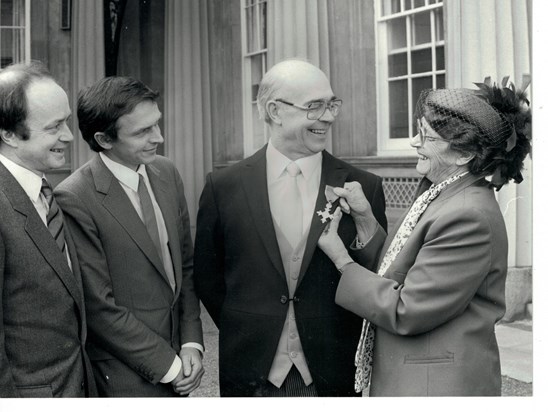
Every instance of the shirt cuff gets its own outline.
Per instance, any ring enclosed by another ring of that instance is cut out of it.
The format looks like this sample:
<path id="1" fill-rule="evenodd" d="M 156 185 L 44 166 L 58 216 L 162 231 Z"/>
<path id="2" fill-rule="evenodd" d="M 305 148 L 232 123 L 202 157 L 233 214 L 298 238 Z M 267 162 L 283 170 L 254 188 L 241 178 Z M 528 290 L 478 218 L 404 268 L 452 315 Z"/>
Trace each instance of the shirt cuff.
<path id="1" fill-rule="evenodd" d="M 170 368 L 166 374 L 160 381 L 162 383 L 169 383 L 173 381 L 176 378 L 180 371 L 182 367 L 182 362 L 180 358 L 176 355 L 174 360 Z"/>
<path id="2" fill-rule="evenodd" d="M 181 348 L 189 347 L 194 348 L 200 351 L 200 352 L 203 356 L 204 351 L 205 353 L 205 348 L 201 344 L 193 342 L 189 342 L 182 345 Z"/>

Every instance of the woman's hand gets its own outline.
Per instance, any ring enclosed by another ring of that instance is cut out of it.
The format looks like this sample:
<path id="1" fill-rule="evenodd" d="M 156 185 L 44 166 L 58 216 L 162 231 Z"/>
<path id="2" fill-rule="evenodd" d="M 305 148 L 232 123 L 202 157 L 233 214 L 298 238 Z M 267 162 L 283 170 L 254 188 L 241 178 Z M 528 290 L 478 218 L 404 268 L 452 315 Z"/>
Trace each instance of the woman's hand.
<path id="1" fill-rule="evenodd" d="M 342 215 L 341 208 L 337 207 L 335 211 L 333 220 L 327 224 L 318 241 L 318 245 L 323 252 L 330 258 L 337 268 L 339 268 L 352 261 L 345 246 L 344 245 L 337 232 Z"/>
<path id="2" fill-rule="evenodd" d="M 334 193 L 341 198 L 340 203 L 341 208 L 345 213 L 349 213 L 354 218 L 373 218 L 372 209 L 367 199 L 364 194 L 360 183 L 355 181 L 351 182 L 346 182 L 343 188 L 338 187 L 334 188 Z"/>
<path id="3" fill-rule="evenodd" d="M 344 184 L 344 188 L 334 188 L 333 190 L 336 195 L 340 196 L 340 205 L 343 211 L 350 214 L 354 220 L 355 223 L 359 241 L 366 244 L 373 235 L 374 234 L 378 224 L 375 218 L 370 204 L 364 194 L 360 183 L 355 181 L 353 182 L 347 182 Z"/>

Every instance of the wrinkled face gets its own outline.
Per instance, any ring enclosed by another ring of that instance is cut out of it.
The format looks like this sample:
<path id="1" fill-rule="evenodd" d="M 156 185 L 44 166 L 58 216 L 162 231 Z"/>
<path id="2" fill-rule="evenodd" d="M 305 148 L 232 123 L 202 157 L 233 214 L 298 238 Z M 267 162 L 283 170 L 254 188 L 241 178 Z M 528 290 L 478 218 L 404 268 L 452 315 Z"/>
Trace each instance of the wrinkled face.
<path id="1" fill-rule="evenodd" d="M 158 145 L 164 142 L 159 126 L 159 122 L 161 118 L 161 114 L 156 103 L 152 101 L 145 100 L 135 106 L 133 111 L 120 117 L 117 121 L 117 139 L 110 142 L 104 153 L 106 155 L 114 161 L 134 170 L 136 170 L 140 164 L 150 164 L 155 158 Z"/>
<path id="2" fill-rule="evenodd" d="M 319 120 L 308 120 L 306 111 L 301 109 L 278 102 L 281 125 L 277 148 L 289 158 L 293 160 L 315 154 L 325 149 L 327 142 L 327 133 L 335 118 L 328 108 Z M 304 107 L 313 102 L 322 100 L 329 101 L 335 97 L 328 80 L 324 74 L 312 66 L 309 70 L 302 71 L 281 88 L 278 93 L 279 98 Z"/>
<path id="3" fill-rule="evenodd" d="M 28 111 L 26 125 L 29 131 L 29 138 L 26 140 L 16 139 L 14 153 L 16 162 L 40 176 L 46 171 L 64 166 L 65 162 L 65 154 L 73 137 L 67 123 L 71 115 L 67 96 L 63 89 L 51 79 L 39 79 L 34 81 L 27 87 L 26 94 Z"/>
<path id="4" fill-rule="evenodd" d="M 462 164 L 458 164 L 461 155 L 457 152 L 449 148 L 449 143 L 433 130 L 424 117 L 419 120 L 419 126 L 422 130 L 424 143 L 421 142 L 420 133 L 413 137 L 411 141 L 411 145 L 416 148 L 419 159 L 416 168 L 417 172 L 426 177 L 434 184 L 440 183 L 446 179 L 457 174 L 461 173 L 466 170 Z"/>

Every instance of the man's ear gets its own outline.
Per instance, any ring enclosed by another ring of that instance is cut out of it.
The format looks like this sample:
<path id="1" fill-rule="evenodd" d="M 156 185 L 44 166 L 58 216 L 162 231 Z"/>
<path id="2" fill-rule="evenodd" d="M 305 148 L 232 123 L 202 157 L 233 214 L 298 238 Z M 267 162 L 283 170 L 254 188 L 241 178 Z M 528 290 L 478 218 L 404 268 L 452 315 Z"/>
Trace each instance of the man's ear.
<path id="1" fill-rule="evenodd" d="M 271 100 L 266 103 L 266 115 L 270 118 L 273 123 L 277 124 L 281 124 L 281 119 L 279 115 L 279 105 L 273 100 Z"/>
<path id="2" fill-rule="evenodd" d="M 112 147 L 112 138 L 106 134 L 102 132 L 97 132 L 94 134 L 94 138 L 98 145 L 104 149 L 105 150 L 110 150 Z"/>
<path id="3" fill-rule="evenodd" d="M 12 131 L 8 131 L 3 129 L 0 129 L 0 137 L 1 141 L 9 146 L 14 148 L 18 147 L 19 140 L 20 140 L 18 136 L 14 133 Z"/>
<path id="4" fill-rule="evenodd" d="M 456 163 L 457 165 L 461 166 L 465 165 L 475 158 L 475 154 L 462 154 L 457 158 Z"/>

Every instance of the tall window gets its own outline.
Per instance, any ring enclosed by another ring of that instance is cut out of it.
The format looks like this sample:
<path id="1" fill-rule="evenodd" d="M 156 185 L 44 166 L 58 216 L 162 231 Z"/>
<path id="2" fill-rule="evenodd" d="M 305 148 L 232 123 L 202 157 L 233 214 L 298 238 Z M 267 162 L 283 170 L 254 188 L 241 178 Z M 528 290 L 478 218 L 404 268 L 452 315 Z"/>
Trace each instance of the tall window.
<path id="1" fill-rule="evenodd" d="M 25 62 L 30 61 L 30 0 L 0 0 L 0 67 L 4 67 L 12 63 Z"/>
<path id="2" fill-rule="evenodd" d="M 379 153 L 386 155 L 408 154 L 410 149 L 408 137 L 416 133 L 415 125 L 412 119 L 415 105 L 422 90 L 428 88 L 441 88 L 445 86 L 445 44 L 444 35 L 443 4 L 442 0 L 377 0 L 376 7 L 377 32 L 378 87 Z"/>
<path id="3" fill-rule="evenodd" d="M 260 82 L 266 70 L 267 42 L 267 0 L 241 0 L 242 8 L 243 79 L 244 147 L 244 156 L 249 156 L 264 145 L 266 139 L 264 129 L 264 123 L 259 117 L 256 98 Z"/>

